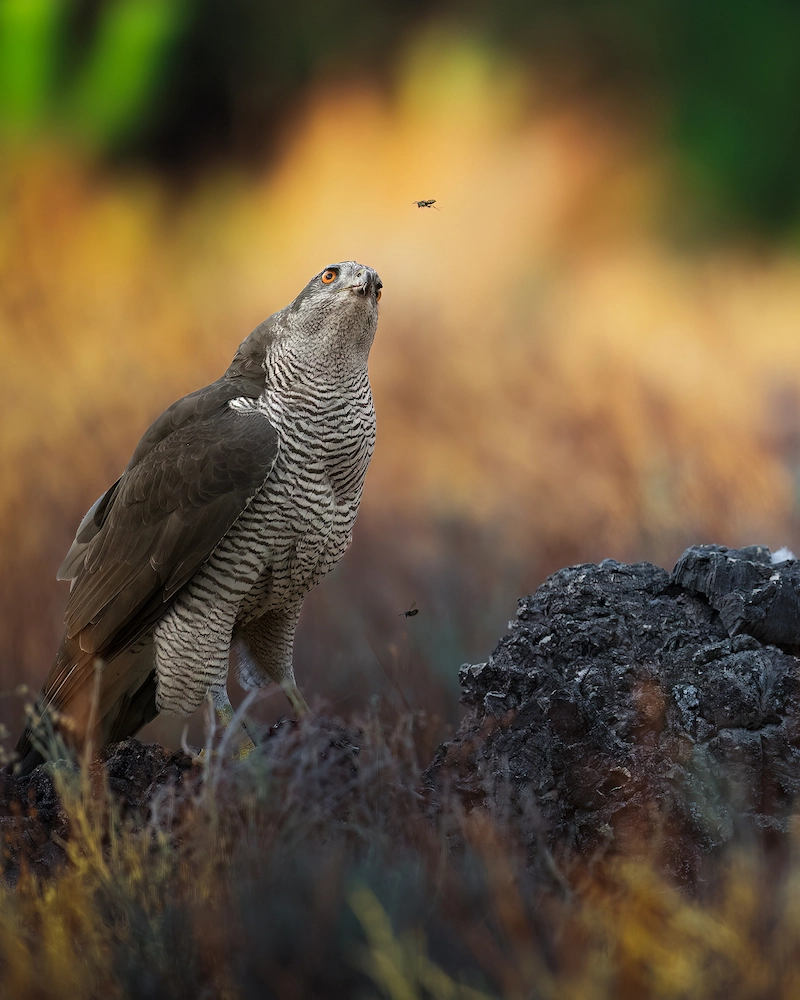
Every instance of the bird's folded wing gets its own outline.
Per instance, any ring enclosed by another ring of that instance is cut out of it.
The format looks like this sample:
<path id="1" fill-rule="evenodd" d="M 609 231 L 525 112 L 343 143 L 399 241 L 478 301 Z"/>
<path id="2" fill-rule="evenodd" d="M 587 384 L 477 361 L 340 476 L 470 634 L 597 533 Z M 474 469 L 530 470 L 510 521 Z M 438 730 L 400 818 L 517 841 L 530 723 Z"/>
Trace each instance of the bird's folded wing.
<path id="1" fill-rule="evenodd" d="M 278 441 L 275 429 L 256 407 L 228 406 L 237 388 L 216 383 L 170 406 L 145 434 L 123 476 L 86 516 L 71 550 L 73 583 L 67 608 L 64 651 L 78 643 L 81 650 L 108 659 L 140 637 L 157 619 L 212 552 L 267 479 L 277 457 Z M 70 676 L 72 656 L 60 655 L 45 685 L 45 698 L 60 700 L 59 693 L 83 680 Z"/>

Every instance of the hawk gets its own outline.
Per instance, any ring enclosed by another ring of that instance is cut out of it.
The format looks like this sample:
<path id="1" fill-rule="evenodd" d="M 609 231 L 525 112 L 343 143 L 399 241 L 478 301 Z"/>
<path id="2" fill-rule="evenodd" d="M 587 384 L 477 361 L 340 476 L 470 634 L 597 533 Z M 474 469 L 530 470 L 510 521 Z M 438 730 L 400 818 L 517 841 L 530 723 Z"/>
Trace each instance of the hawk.
<path id="1" fill-rule="evenodd" d="M 63 639 L 30 723 L 17 744 L 18 773 L 28 774 L 41 760 L 45 733 L 55 731 L 72 748 L 98 747 L 133 735 L 161 711 L 186 716 L 212 695 L 219 717 L 228 722 L 233 715 L 226 689 L 230 647 L 236 647 L 239 679 L 246 690 L 277 682 L 300 717 L 308 708 L 296 685 L 292 661 L 294 633 L 304 597 L 339 560 L 349 544 L 375 439 L 375 415 L 368 373 L 368 356 L 376 332 L 382 283 L 374 269 L 350 260 L 328 266 L 313 278 L 290 304 L 264 321 L 244 340 L 222 378 L 172 404 L 146 431 L 121 477 L 94 503 L 82 521 L 57 578 L 71 581 Z"/>

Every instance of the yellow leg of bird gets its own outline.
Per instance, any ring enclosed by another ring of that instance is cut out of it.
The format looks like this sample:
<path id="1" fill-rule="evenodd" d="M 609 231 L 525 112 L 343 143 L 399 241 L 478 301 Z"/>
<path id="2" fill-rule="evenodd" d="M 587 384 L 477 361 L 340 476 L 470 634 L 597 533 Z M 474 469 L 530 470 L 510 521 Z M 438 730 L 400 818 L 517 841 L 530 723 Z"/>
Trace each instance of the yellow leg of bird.
<path id="1" fill-rule="evenodd" d="M 236 760 L 246 759 L 255 748 L 255 742 L 251 739 L 243 722 L 239 721 L 236 725 L 242 731 L 233 733 L 233 748 L 232 757 Z M 226 693 L 222 695 L 215 695 L 215 714 L 218 724 L 227 731 L 234 721 L 235 713 Z"/>
<path id="2" fill-rule="evenodd" d="M 284 692 L 298 720 L 303 718 L 312 714 L 306 702 L 292 677 L 286 677 L 279 683 Z"/>

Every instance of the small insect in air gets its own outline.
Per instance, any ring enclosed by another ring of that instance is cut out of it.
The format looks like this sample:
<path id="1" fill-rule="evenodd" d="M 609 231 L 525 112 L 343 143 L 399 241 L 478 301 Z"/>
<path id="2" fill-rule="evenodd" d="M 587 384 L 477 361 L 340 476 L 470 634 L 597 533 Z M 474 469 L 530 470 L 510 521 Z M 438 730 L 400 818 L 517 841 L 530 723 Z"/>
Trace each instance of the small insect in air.
<path id="1" fill-rule="evenodd" d="M 425 200 L 418 200 L 411 203 L 419 208 L 429 208 L 433 207 L 437 210 L 440 210 L 435 206 L 436 199 L 429 199 Z"/>
<path id="2" fill-rule="evenodd" d="M 416 606 L 416 601 L 411 604 L 410 609 L 400 614 L 399 616 L 408 618 L 416 615 L 419 613 L 419 609 Z"/>

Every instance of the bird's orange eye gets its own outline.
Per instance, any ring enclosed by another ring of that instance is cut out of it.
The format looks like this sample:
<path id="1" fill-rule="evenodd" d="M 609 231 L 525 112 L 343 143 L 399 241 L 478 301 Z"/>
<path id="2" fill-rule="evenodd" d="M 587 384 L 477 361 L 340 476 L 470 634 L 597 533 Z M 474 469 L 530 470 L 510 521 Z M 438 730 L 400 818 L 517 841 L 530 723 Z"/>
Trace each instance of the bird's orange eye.
<path id="1" fill-rule="evenodd" d="M 334 281 L 337 276 L 336 270 L 328 269 L 322 275 L 321 279 L 323 283 L 328 284 Z"/>
<path id="2" fill-rule="evenodd" d="M 379 289 L 376 294 L 376 301 L 380 300 L 382 293 L 383 292 Z"/>

